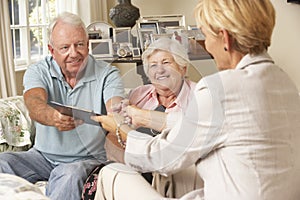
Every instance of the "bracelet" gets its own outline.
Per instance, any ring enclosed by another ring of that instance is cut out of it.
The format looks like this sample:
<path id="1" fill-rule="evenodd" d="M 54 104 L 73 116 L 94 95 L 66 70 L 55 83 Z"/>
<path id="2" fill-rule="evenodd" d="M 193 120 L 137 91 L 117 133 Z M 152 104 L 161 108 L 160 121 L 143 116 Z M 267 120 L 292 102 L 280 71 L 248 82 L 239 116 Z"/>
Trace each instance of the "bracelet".
<path id="1" fill-rule="evenodd" d="M 126 142 L 122 141 L 122 139 L 119 130 L 120 132 L 120 128 L 123 124 L 127 124 L 123 122 L 121 124 L 117 124 L 116 132 L 115 133 L 117 137 L 118 142 L 123 149 L 125 149 L 126 145 Z"/>

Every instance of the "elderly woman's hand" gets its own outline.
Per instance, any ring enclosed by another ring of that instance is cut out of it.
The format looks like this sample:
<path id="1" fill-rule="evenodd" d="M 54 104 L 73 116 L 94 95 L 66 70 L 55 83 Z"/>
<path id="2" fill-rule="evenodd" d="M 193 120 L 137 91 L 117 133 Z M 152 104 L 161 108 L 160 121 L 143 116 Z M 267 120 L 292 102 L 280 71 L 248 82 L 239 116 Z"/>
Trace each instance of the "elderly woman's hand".
<path id="1" fill-rule="evenodd" d="M 129 124 L 133 127 L 135 128 L 142 127 L 146 127 L 149 122 L 150 119 L 149 114 L 150 114 L 148 110 L 144 110 L 132 105 L 128 106 L 127 106 L 123 115 L 125 119 L 125 123 Z"/>
<path id="2" fill-rule="evenodd" d="M 124 116 L 125 118 L 125 123 L 130 123 L 132 128 L 145 127 L 153 129 L 158 131 L 162 131 L 165 127 L 166 123 L 166 119 L 167 113 L 158 111 L 148 110 L 141 109 L 135 106 L 130 105 L 126 107 L 126 112 Z"/>
<path id="3" fill-rule="evenodd" d="M 125 108 L 129 105 L 129 101 L 128 99 L 124 99 L 120 101 L 120 103 L 114 105 L 112 109 L 113 112 L 116 112 L 121 114 L 125 112 Z"/>

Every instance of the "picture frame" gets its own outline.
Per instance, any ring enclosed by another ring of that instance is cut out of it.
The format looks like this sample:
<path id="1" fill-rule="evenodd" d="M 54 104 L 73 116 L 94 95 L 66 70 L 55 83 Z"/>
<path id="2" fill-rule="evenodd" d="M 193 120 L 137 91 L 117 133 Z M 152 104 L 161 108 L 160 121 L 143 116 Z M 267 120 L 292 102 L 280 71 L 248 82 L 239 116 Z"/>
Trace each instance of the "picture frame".
<path id="1" fill-rule="evenodd" d="M 141 21 L 137 23 L 138 25 L 138 29 L 153 29 L 156 31 L 153 33 L 158 34 L 160 33 L 160 29 L 158 23 L 154 21 Z"/>
<path id="2" fill-rule="evenodd" d="M 189 30 L 198 30 L 199 29 L 197 25 L 188 25 L 187 28 Z"/>
<path id="3" fill-rule="evenodd" d="M 90 39 L 102 39 L 102 31 L 100 30 L 95 30 L 93 31 L 88 31 L 89 40 Z"/>
<path id="4" fill-rule="evenodd" d="M 188 36 L 186 37 L 192 38 L 196 40 L 205 40 L 205 37 L 201 30 L 202 29 L 196 28 L 192 28 L 194 29 L 182 30 L 181 32 L 182 34 L 186 34 Z"/>
<path id="5" fill-rule="evenodd" d="M 164 37 L 172 39 L 173 38 L 173 34 L 152 34 L 151 37 L 151 42 L 153 42 L 158 39 Z"/>
<path id="6" fill-rule="evenodd" d="M 288 3 L 291 3 L 300 4 L 300 0 L 287 0 Z"/>
<path id="7" fill-rule="evenodd" d="M 180 33 L 184 30 L 186 30 L 185 27 L 181 26 L 172 26 L 168 27 L 165 27 L 165 33 L 168 34 L 174 34 L 174 32 L 176 32 Z"/>
<path id="8" fill-rule="evenodd" d="M 125 43 L 118 43 L 119 45 L 119 47 L 117 51 L 117 55 L 122 58 L 127 57 L 131 57 L 132 55 L 132 43 L 127 43 L 123 42 Z"/>
<path id="9" fill-rule="evenodd" d="M 95 57 L 95 58 L 102 57 L 113 57 L 114 53 L 112 43 L 112 39 L 93 39 L 89 40 L 89 53 Z"/>
<path id="10" fill-rule="evenodd" d="M 185 20 L 185 16 L 181 14 L 176 14 L 172 15 L 159 15 L 145 16 L 141 16 L 139 20 L 139 23 L 144 23 L 148 22 L 148 23 L 152 22 L 152 23 L 156 22 L 158 26 L 158 30 L 157 34 L 165 33 L 164 30 L 166 27 L 175 26 L 179 26 L 186 27 Z"/>
<path id="11" fill-rule="evenodd" d="M 173 26 L 171 27 L 166 27 L 165 30 L 166 34 L 171 34 L 173 39 L 174 39 L 180 42 L 181 44 L 186 45 L 187 40 L 186 42 L 187 36 L 182 32 L 186 30 L 185 27 L 181 26 L 177 26 L 173 27 Z"/>
<path id="12" fill-rule="evenodd" d="M 138 34 L 140 43 L 140 47 L 143 53 L 144 50 L 145 52 L 145 50 L 151 43 L 151 36 L 152 34 L 156 34 L 155 29 L 149 28 L 140 28 L 142 29 L 138 29 Z"/>
<path id="13" fill-rule="evenodd" d="M 132 48 L 132 57 L 140 57 L 141 56 L 140 52 L 140 48 L 136 47 Z"/>
<path id="14" fill-rule="evenodd" d="M 88 25 L 87 28 L 88 34 L 89 32 L 100 31 L 101 33 L 101 38 L 104 39 L 110 39 L 113 35 L 113 27 L 109 24 L 105 22 L 99 21 L 95 22 L 94 22 Z"/>
<path id="15" fill-rule="evenodd" d="M 131 43 L 131 27 L 120 27 L 118 28 L 114 28 L 113 33 L 113 42 L 118 43 Z"/>

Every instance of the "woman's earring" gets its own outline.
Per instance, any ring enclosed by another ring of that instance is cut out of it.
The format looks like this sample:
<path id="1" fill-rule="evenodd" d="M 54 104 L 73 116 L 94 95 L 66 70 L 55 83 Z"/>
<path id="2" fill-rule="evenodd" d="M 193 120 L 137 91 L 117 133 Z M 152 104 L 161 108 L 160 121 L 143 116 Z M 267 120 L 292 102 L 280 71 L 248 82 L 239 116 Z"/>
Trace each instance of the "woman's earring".
<path id="1" fill-rule="evenodd" d="M 224 47 L 224 51 L 227 51 L 227 49 L 228 48 Z"/>

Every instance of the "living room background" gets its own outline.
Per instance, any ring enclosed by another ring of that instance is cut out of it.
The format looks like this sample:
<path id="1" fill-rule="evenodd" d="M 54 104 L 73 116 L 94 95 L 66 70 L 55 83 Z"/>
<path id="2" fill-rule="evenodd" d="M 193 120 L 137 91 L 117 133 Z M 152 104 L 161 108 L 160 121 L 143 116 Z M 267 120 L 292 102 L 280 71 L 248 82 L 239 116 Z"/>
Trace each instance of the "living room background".
<path id="1" fill-rule="evenodd" d="M 300 5 L 287 3 L 286 1 L 271 0 L 276 10 L 277 15 L 276 19 L 276 23 L 272 40 L 271 49 L 270 47 L 269 52 L 276 62 L 294 80 L 299 90 L 300 90 L 300 59 L 299 55 L 300 49 L 300 41 L 299 37 L 300 33 L 300 25 L 298 21 L 300 18 Z M 140 9 L 140 13 L 142 16 L 151 15 L 180 14 L 185 15 L 186 25 L 194 25 L 195 21 L 193 15 L 193 8 L 196 4 L 198 0 L 191 0 L 187 3 L 180 0 L 132 0 L 131 3 Z M 91 12 L 91 7 L 95 6 L 96 1 L 92 0 L 88 1 L 84 0 L 77 0 L 78 6 L 80 13 L 90 13 L 82 16 L 83 19 L 87 25 L 97 19 L 107 20 L 110 24 L 111 22 L 108 16 L 110 8 L 111 8 L 117 4 L 116 0 L 99 1 L 98 6 L 107 7 L 102 12 L 101 16 L 89 12 Z M 204 68 L 204 75 L 212 73 L 216 70 L 214 67 L 213 61 L 207 61 L 203 63 L 195 63 L 194 66 L 200 66 Z M 17 72 L 17 87 L 19 95 L 22 91 L 22 82 L 23 71 Z M 127 64 L 125 65 L 119 65 L 124 74 L 132 70 L 132 66 Z"/>

